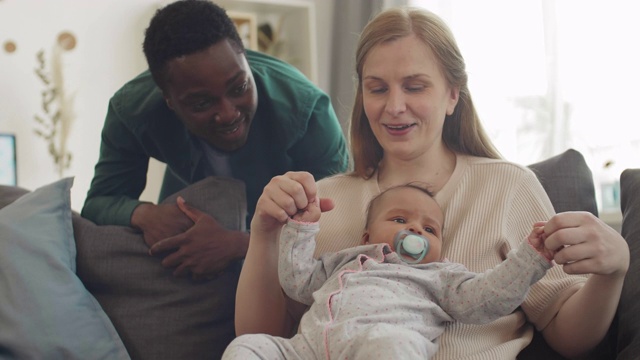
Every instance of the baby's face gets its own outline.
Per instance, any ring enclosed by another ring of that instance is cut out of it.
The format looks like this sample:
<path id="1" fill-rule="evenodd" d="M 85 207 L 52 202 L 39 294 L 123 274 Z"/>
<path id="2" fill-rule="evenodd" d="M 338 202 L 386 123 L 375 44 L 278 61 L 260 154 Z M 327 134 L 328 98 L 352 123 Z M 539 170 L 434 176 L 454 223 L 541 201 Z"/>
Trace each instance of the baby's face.
<path id="1" fill-rule="evenodd" d="M 412 188 L 401 187 L 389 191 L 381 196 L 373 206 L 369 226 L 363 237 L 363 244 L 377 244 L 386 243 L 396 252 L 393 242 L 396 234 L 402 230 L 408 230 L 423 236 L 429 241 L 429 250 L 426 256 L 420 263 L 427 263 L 440 260 L 441 254 L 441 235 L 443 220 L 443 214 L 440 208 L 433 198 L 419 190 Z"/>

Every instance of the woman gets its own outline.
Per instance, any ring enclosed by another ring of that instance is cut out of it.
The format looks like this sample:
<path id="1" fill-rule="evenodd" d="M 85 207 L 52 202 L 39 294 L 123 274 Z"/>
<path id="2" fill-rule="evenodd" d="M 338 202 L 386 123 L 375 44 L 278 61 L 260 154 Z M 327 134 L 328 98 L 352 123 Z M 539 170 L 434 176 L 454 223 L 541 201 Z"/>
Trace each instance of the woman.
<path id="1" fill-rule="evenodd" d="M 307 173 L 289 173 L 271 180 L 259 201 L 266 202 L 260 217 L 276 216 L 283 219 L 294 214 L 318 194 L 325 199 L 321 204 L 323 213 L 316 254 L 354 246 L 364 225 L 364 208 L 371 198 L 388 187 L 412 181 L 421 181 L 429 184 L 444 212 L 447 225 L 444 233 L 443 255 L 452 261 L 464 263 L 470 270 L 480 272 L 493 267 L 530 232 L 530 224 L 549 219 L 544 228 L 547 248 L 560 249 L 554 259 L 559 265 L 532 288 L 521 309 L 490 324 L 479 326 L 456 324 L 449 327 L 440 339 L 440 350 L 435 358 L 513 359 L 532 339 L 532 324 L 541 329 L 548 344 L 561 354 L 571 357 L 587 352 L 604 337 L 614 315 L 629 262 L 629 249 L 621 236 L 589 213 L 567 213 L 556 215 L 542 186 L 527 168 L 502 160 L 482 129 L 468 90 L 464 61 L 448 27 L 434 14 L 419 9 L 390 9 L 379 14 L 363 29 L 356 55 L 358 83 L 350 134 L 355 172 L 322 180 L 317 185 Z M 268 235 L 251 238 L 237 293 L 236 330 L 237 334 L 262 332 L 289 337 L 301 310 L 282 295 L 277 276 L 277 234 L 280 228 L 274 223 L 260 230 Z M 341 244 L 334 239 L 349 239 Z"/>

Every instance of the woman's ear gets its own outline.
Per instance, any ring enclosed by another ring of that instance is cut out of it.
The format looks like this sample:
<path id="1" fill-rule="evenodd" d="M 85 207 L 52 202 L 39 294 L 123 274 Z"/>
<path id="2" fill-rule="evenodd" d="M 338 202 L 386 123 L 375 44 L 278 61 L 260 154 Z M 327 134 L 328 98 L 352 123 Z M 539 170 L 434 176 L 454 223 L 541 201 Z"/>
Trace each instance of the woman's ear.
<path id="1" fill-rule="evenodd" d="M 361 242 L 362 243 L 360 244 L 365 245 L 369 244 L 369 234 L 370 233 L 366 232 L 362 235 Z"/>
<path id="2" fill-rule="evenodd" d="M 459 87 L 452 87 L 450 90 L 450 95 L 448 100 L 448 104 L 446 114 L 450 116 L 454 113 L 456 105 L 457 105 L 459 98 Z"/>

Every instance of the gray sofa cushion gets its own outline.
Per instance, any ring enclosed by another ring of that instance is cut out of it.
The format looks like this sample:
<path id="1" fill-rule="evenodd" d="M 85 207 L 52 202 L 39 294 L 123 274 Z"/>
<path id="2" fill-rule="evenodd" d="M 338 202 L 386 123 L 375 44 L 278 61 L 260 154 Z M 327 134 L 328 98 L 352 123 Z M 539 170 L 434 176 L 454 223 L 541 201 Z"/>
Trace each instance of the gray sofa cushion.
<path id="1" fill-rule="evenodd" d="M 637 359 L 640 355 L 640 263 L 637 259 L 640 259 L 640 169 L 627 169 L 621 174 L 620 181 L 621 209 L 623 213 L 623 219 L 621 233 L 629 245 L 631 261 L 623 289 L 618 311 L 617 344 L 618 360 Z"/>
<path id="2" fill-rule="evenodd" d="M 132 359 L 200 359 L 205 354 L 212 359 L 219 358 L 227 345 L 235 336 L 233 320 L 236 288 L 241 264 L 236 262 L 214 280 L 196 281 L 183 277 L 174 277 L 171 269 L 166 269 L 161 266 L 159 258 L 150 256 L 142 235 L 127 227 L 113 226 L 99 226 L 75 214 L 74 227 L 78 255 L 77 262 L 77 273 L 87 288 L 96 298 L 109 316 L 121 337 Z M 246 204 L 244 184 L 235 179 L 210 177 L 188 187 L 163 202 L 174 202 L 177 195 L 182 195 L 189 204 L 212 215 L 226 228 L 244 231 L 246 227 Z"/>

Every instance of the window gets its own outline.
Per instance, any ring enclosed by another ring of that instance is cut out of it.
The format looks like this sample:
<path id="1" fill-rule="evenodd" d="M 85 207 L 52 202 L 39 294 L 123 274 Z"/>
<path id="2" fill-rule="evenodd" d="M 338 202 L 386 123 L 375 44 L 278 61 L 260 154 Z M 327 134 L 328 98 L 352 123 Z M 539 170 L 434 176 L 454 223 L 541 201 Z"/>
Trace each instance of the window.
<path id="1" fill-rule="evenodd" d="M 505 158 L 526 165 L 574 147 L 584 155 L 593 173 L 601 211 L 620 211 L 615 185 L 622 169 L 640 167 L 640 133 L 637 129 L 640 116 L 634 105 L 640 101 L 640 47 L 638 39 L 640 24 L 636 19 L 640 3 L 621 0 L 598 1 L 572 0 L 483 0 L 409 0 L 410 5 L 427 8 L 442 17 L 450 26 L 466 60 L 470 90 L 481 119 L 488 133 Z"/>
<path id="2" fill-rule="evenodd" d="M 12 134 L 0 133 L 0 185 L 8 185 L 13 186 L 17 185 L 16 158 L 16 149 L 15 136 Z"/>

